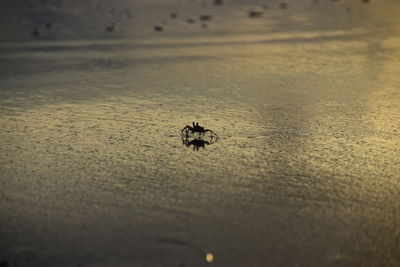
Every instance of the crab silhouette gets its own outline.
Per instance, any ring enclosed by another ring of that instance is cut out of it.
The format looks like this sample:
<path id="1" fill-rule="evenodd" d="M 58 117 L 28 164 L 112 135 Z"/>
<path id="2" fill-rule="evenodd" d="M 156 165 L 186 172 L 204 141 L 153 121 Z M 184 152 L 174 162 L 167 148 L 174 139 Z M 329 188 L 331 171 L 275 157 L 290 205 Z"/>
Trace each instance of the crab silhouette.
<path id="1" fill-rule="evenodd" d="M 197 121 L 196 125 L 193 121 L 192 124 L 193 126 L 186 125 L 181 131 L 183 135 L 184 135 L 187 137 L 189 136 L 189 132 L 193 133 L 191 134 L 199 133 L 199 135 L 203 135 L 208 132 L 212 133 L 211 134 L 211 136 L 217 136 L 217 134 L 211 130 L 209 129 L 205 129 L 204 127 L 200 126 L 199 125 Z"/>

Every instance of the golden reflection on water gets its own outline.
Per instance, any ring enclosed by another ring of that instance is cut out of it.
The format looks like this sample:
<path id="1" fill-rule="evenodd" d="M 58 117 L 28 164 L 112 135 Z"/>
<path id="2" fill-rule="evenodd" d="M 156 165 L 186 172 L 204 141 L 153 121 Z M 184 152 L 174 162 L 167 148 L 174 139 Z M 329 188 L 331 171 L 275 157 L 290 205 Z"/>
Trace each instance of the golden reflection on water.
<path id="1" fill-rule="evenodd" d="M 206 261 L 209 263 L 213 262 L 214 258 L 214 255 L 211 253 L 207 253 L 206 256 Z"/>

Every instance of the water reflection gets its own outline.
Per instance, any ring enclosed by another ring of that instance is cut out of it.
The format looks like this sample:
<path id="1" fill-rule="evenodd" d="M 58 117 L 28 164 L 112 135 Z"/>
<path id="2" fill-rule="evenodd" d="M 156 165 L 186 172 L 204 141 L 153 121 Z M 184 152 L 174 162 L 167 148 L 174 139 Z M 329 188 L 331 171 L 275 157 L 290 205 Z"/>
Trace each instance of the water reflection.
<path id="1" fill-rule="evenodd" d="M 206 261 L 209 263 L 213 262 L 214 258 L 213 254 L 211 253 L 207 253 L 206 256 Z"/>
<path id="2" fill-rule="evenodd" d="M 217 136 L 212 135 L 208 137 L 207 136 L 207 140 L 204 139 L 204 136 L 198 135 L 194 135 L 190 137 L 189 135 L 182 135 L 182 142 L 186 147 L 190 147 L 193 146 L 193 150 L 197 150 L 198 151 L 200 147 L 205 148 L 205 146 L 213 144 L 217 142 L 218 138 Z"/>

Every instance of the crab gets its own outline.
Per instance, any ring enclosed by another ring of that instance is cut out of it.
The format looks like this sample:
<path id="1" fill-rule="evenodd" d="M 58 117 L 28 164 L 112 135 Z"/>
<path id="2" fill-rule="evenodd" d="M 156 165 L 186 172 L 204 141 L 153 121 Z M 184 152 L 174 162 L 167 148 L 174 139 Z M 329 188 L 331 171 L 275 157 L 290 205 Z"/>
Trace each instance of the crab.
<path id="1" fill-rule="evenodd" d="M 187 137 L 189 136 L 189 132 L 193 133 L 191 134 L 199 133 L 200 136 L 206 134 L 204 133 L 210 132 L 211 134 L 211 136 L 217 136 L 217 134 L 211 130 L 209 129 L 205 129 L 204 127 L 200 126 L 199 127 L 198 121 L 195 125 L 195 122 L 192 122 L 192 124 L 193 126 L 186 125 L 181 131 L 183 136 L 183 134 Z"/>

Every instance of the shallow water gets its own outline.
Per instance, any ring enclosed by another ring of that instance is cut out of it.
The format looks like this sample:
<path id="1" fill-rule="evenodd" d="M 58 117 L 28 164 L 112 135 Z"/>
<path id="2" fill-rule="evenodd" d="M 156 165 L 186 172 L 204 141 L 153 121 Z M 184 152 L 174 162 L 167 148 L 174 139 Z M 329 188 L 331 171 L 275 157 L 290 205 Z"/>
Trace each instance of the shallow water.
<path id="1" fill-rule="evenodd" d="M 397 266 L 400 262 L 400 131 L 400 80 L 399 76 L 400 34 L 397 24 L 380 12 L 384 6 L 378 4 L 350 14 L 344 5 L 334 7 L 323 1 L 318 5 L 289 5 L 289 23 L 271 3 L 272 16 L 254 20 L 246 17 L 246 10 L 256 7 L 232 1 L 215 20 L 220 29 L 195 32 L 178 23 L 173 33 L 149 33 L 145 36 L 67 40 L 32 40 L 28 42 L 5 42 L 1 43 L 0 104 L 0 187 L 0 261 L 11 266 L 196 266 L 210 264 L 224 266 Z M 197 150 L 183 145 L 180 130 L 194 120 L 218 133 L 218 141 Z M 324 15 L 327 10 L 336 14 L 338 24 L 334 24 Z"/>

